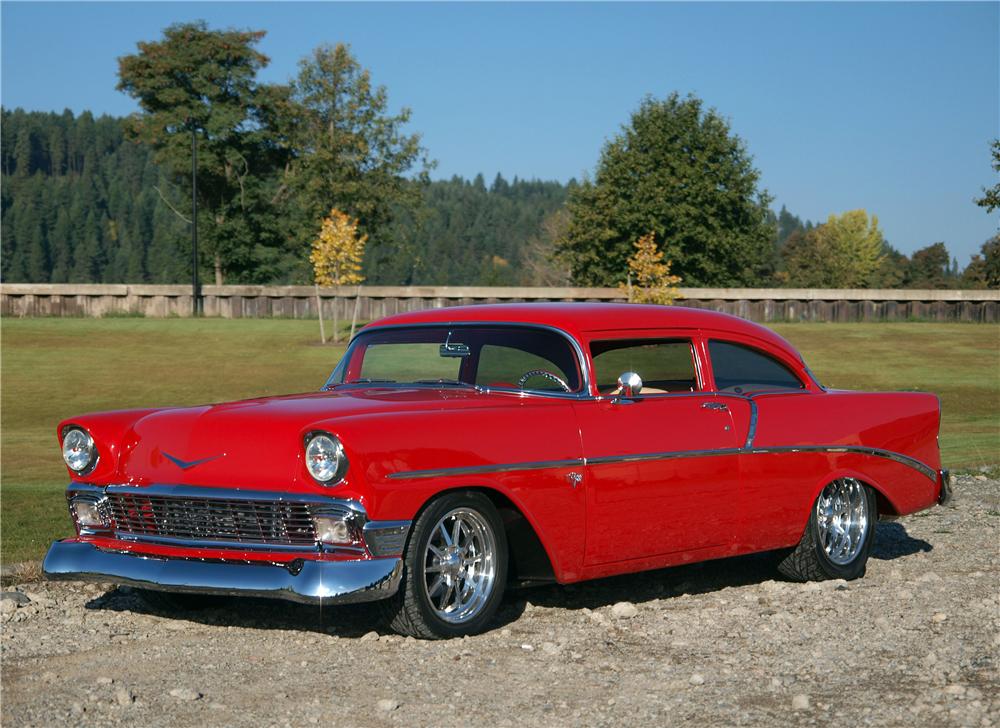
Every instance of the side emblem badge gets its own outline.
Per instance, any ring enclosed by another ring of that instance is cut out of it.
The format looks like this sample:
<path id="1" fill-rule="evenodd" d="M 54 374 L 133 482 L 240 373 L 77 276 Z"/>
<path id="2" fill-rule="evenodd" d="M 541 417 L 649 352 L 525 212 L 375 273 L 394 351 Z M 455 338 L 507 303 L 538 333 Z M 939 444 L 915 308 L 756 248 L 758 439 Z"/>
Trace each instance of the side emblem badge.
<path id="1" fill-rule="evenodd" d="M 578 486 L 583 479 L 583 474 L 576 472 L 571 472 L 566 475 L 567 480 L 574 489 Z"/>

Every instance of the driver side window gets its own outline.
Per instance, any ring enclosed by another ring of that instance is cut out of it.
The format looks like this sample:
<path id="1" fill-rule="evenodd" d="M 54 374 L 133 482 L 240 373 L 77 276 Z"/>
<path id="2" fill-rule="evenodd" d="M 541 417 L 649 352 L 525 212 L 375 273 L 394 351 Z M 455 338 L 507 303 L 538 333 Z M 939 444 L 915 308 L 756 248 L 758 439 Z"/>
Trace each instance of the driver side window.
<path id="1" fill-rule="evenodd" d="M 483 386 L 506 387 L 515 388 L 519 387 L 519 381 L 526 373 L 538 370 L 548 371 L 557 376 L 565 382 L 573 381 L 571 377 L 556 363 L 544 357 L 515 347 L 492 344 L 484 344 L 480 350 L 475 382 Z M 566 391 L 552 380 L 542 375 L 534 375 L 524 382 L 524 389 L 561 392 Z"/>
<path id="2" fill-rule="evenodd" d="M 640 339 L 636 340 L 613 340 L 592 342 L 591 349 L 598 389 L 601 394 L 616 394 L 618 389 L 617 378 L 625 372 L 636 372 L 643 381 L 641 394 L 663 394 L 694 391 L 698 388 L 691 341 L 679 339 L 665 340 Z"/>

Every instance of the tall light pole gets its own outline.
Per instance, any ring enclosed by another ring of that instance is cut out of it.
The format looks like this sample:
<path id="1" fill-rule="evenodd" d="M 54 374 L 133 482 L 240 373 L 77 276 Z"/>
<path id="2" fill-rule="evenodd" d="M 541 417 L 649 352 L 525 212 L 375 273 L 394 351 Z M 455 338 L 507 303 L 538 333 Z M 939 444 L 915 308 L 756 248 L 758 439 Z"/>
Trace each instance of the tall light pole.
<path id="1" fill-rule="evenodd" d="M 189 124 L 191 131 L 192 159 L 191 173 L 192 179 L 192 218 L 191 225 L 192 247 L 192 290 L 193 316 L 200 316 L 202 309 L 200 292 L 199 271 L 198 240 L 197 234 L 198 228 L 197 217 L 198 213 L 197 196 L 197 141 L 196 128 L 193 120 L 189 119 Z"/>

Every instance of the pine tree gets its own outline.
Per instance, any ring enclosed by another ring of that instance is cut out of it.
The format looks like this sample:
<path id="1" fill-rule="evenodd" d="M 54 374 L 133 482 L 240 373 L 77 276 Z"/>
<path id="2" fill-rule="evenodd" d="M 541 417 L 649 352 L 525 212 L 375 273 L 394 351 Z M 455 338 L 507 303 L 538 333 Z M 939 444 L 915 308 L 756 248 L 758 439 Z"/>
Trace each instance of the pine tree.
<path id="1" fill-rule="evenodd" d="M 43 283 L 49 282 L 50 272 L 49 253 L 47 247 L 45 234 L 39 221 L 34 227 L 31 234 L 27 257 L 27 276 L 30 281 Z"/>
<path id="2" fill-rule="evenodd" d="M 32 172 L 33 152 L 32 133 L 28 128 L 22 127 L 17 134 L 17 139 L 14 150 L 14 174 L 19 177 L 28 177 Z"/>

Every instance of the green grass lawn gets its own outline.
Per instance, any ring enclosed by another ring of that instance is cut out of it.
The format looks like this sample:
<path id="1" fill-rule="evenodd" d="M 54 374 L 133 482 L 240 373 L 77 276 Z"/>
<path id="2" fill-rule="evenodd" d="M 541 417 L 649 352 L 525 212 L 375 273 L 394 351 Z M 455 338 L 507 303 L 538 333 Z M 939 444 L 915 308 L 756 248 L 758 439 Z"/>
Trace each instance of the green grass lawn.
<path id="1" fill-rule="evenodd" d="M 343 352 L 343 345 L 319 346 L 317 322 L 291 320 L 153 319 L 131 318 L 87 319 L 4 319 L 0 324 L 0 536 L 3 562 L 40 558 L 51 540 L 72 533 L 63 498 L 67 477 L 58 448 L 54 427 L 61 419 L 89 411 L 135 407 L 185 405 L 315 389 L 321 386 Z M 955 469 L 1000 463 L 1000 327 L 994 325 L 905 323 L 897 324 L 788 324 L 774 327 L 800 349 L 816 375 L 828 387 L 885 390 L 919 389 L 938 393 L 943 401 L 944 423 L 941 440 L 946 465 Z"/>

